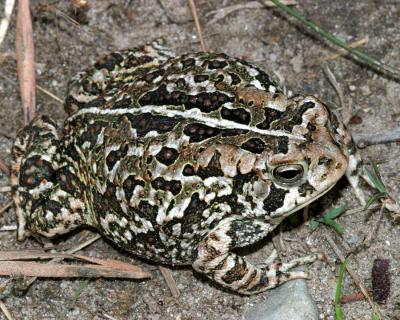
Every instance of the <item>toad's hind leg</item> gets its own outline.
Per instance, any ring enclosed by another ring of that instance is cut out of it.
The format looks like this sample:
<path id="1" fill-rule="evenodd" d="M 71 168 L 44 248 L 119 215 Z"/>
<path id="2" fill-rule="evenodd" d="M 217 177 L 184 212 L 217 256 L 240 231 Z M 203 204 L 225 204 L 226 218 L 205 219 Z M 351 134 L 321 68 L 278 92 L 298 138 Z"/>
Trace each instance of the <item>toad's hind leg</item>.
<path id="1" fill-rule="evenodd" d="M 68 232 L 82 223 L 83 202 L 82 205 L 77 198 L 80 193 L 79 180 L 67 170 L 68 166 L 60 161 L 59 142 L 57 128 L 54 122 L 46 116 L 36 118 L 27 126 L 17 133 L 17 137 L 12 148 L 12 162 L 11 179 L 13 198 L 18 219 L 18 239 L 21 240 L 30 235 L 40 234 L 49 237 Z"/>
<path id="2" fill-rule="evenodd" d="M 252 264 L 236 254 L 229 251 L 235 248 L 242 247 L 256 242 L 265 237 L 273 228 L 272 226 L 267 223 L 249 218 L 237 217 L 231 217 L 224 220 L 213 230 L 208 235 L 200 244 L 197 249 L 197 254 L 193 263 L 193 268 L 197 271 L 204 274 L 224 287 L 242 294 L 255 294 L 275 287 L 283 283 L 294 279 L 305 278 L 309 278 L 309 273 L 301 271 L 288 271 L 291 269 L 300 265 L 307 264 L 323 258 L 322 254 L 314 254 L 293 260 L 287 263 L 275 263 L 259 267 Z"/>

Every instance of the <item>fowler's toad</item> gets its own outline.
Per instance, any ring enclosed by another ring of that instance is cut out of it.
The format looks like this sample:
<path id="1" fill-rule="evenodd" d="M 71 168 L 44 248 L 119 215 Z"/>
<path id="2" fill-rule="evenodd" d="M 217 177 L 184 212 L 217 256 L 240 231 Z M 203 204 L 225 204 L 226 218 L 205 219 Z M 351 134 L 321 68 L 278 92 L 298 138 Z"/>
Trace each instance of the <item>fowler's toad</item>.
<path id="1" fill-rule="evenodd" d="M 175 57 L 156 42 L 136 49 L 112 53 L 98 60 L 94 67 L 78 75 L 71 83 L 65 105 L 68 116 L 60 136 L 55 123 L 46 116 L 40 116 L 19 132 L 13 148 L 12 189 L 19 223 L 18 239 L 34 234 L 50 237 L 66 233 L 80 226 L 92 226 L 118 246 L 142 257 L 173 265 L 192 265 L 194 269 L 229 289 L 246 294 L 260 292 L 292 279 L 307 277 L 306 272 L 290 272 L 289 268 L 316 260 L 317 254 L 280 264 L 257 267 L 231 251 L 236 248 L 252 244 L 265 237 L 287 216 L 323 195 L 347 172 L 355 184 L 354 171 L 358 162 L 351 137 L 337 117 L 314 96 L 287 98 L 265 72 L 242 60 L 216 53 L 196 53 Z"/>

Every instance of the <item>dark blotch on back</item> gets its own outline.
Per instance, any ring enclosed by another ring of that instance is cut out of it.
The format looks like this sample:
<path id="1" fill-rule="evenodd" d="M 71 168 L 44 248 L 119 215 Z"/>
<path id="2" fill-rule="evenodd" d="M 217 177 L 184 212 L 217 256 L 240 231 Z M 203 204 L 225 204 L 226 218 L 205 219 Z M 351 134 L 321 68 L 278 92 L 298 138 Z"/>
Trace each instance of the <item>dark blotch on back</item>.
<path id="1" fill-rule="evenodd" d="M 112 170 L 117 161 L 123 158 L 127 155 L 128 150 L 128 146 L 127 144 L 123 144 L 118 150 L 113 150 L 107 155 L 106 159 L 106 163 L 109 170 Z"/>
<path id="2" fill-rule="evenodd" d="M 225 119 L 229 120 L 242 124 L 249 124 L 251 120 L 251 116 L 250 113 L 243 108 L 230 109 L 225 107 L 223 107 L 221 111 L 221 117 Z"/>
<path id="3" fill-rule="evenodd" d="M 182 172 L 184 176 L 193 176 L 195 174 L 195 170 L 193 166 L 189 164 L 186 164 L 184 168 L 183 167 L 183 172 Z"/>
<path id="4" fill-rule="evenodd" d="M 108 123 L 107 123 L 103 121 L 97 121 L 91 124 L 88 124 L 86 130 L 79 136 L 77 140 L 77 144 L 81 146 L 86 142 L 91 142 L 89 143 L 93 146 L 97 142 L 98 136 L 102 130 L 102 128 L 108 127 Z"/>
<path id="5" fill-rule="evenodd" d="M 132 99 L 129 97 L 125 97 L 121 99 L 112 104 L 111 103 L 111 108 L 114 109 L 119 109 L 130 108 L 132 105 Z"/>
<path id="6" fill-rule="evenodd" d="M 178 90 L 168 92 L 166 84 L 164 83 L 155 90 L 148 92 L 140 98 L 139 103 L 141 105 L 184 105 L 186 109 L 190 109 L 197 108 L 203 112 L 208 113 L 216 110 L 223 104 L 227 102 L 233 102 L 234 98 L 227 95 L 221 92 L 202 92 L 196 95 L 189 95 L 182 91 Z"/>
<path id="7" fill-rule="evenodd" d="M 284 129 L 289 131 L 291 132 L 292 131 L 294 126 L 302 124 L 303 119 L 302 118 L 303 114 L 309 109 L 314 107 L 315 105 L 315 103 L 311 101 L 310 101 L 303 103 L 300 107 L 296 108 L 294 116 L 284 125 Z"/>
<path id="8" fill-rule="evenodd" d="M 264 108 L 264 114 L 265 118 L 264 121 L 256 125 L 257 128 L 266 130 L 270 129 L 270 126 L 273 121 L 281 119 L 281 117 L 285 113 L 274 109 L 268 108 Z"/>
<path id="9" fill-rule="evenodd" d="M 147 55 L 137 57 L 133 55 L 131 56 L 129 56 L 127 60 L 124 61 L 124 67 L 129 68 L 141 65 L 143 65 L 152 61 L 153 61 L 154 58 L 150 56 L 145 56 Z"/>
<path id="10" fill-rule="evenodd" d="M 222 60 L 208 60 L 203 63 L 203 66 L 207 66 L 208 69 L 222 69 L 228 65 L 228 63 L 226 61 Z"/>
<path id="11" fill-rule="evenodd" d="M 198 123 L 193 123 L 185 126 L 184 130 L 184 134 L 190 137 L 190 142 L 199 142 L 206 139 L 213 137 L 217 135 L 221 132 L 221 129 L 210 127 L 206 125 Z"/>
<path id="12" fill-rule="evenodd" d="M 189 59 L 186 59 L 181 62 L 184 69 L 185 68 L 190 67 L 195 65 L 195 59 L 191 58 L 187 58 Z"/>
<path id="13" fill-rule="evenodd" d="M 123 188 L 125 195 L 126 200 L 129 201 L 132 196 L 136 186 L 140 186 L 144 187 L 145 186 L 145 182 L 139 179 L 135 178 L 135 176 L 131 175 L 124 180 L 123 184 Z"/>
<path id="14" fill-rule="evenodd" d="M 194 80 L 196 83 L 203 82 L 209 79 L 209 76 L 204 74 L 199 74 L 194 76 Z"/>
<path id="15" fill-rule="evenodd" d="M 242 129 L 225 129 L 222 131 L 222 135 L 223 137 L 236 136 L 244 134 L 246 134 L 250 131 Z"/>
<path id="16" fill-rule="evenodd" d="M 241 83 L 241 79 L 238 75 L 234 73 L 229 72 L 227 73 L 231 76 L 232 80 L 231 85 L 237 85 Z"/>
<path id="17" fill-rule="evenodd" d="M 151 182 L 152 187 L 157 190 L 170 191 L 173 195 L 177 195 L 181 190 L 182 189 L 182 185 L 180 181 L 176 180 L 165 180 L 165 179 L 161 177 L 157 177 L 156 179 Z"/>
<path id="18" fill-rule="evenodd" d="M 150 72 L 145 75 L 142 79 L 143 80 L 148 83 L 152 83 L 157 77 L 162 76 L 165 74 L 165 70 L 163 69 L 157 69 L 156 71 Z"/>
<path id="19" fill-rule="evenodd" d="M 170 131 L 181 121 L 181 117 L 170 117 L 154 115 L 150 113 L 146 113 L 142 114 L 136 115 L 129 114 L 125 115 L 131 123 L 132 128 L 136 129 L 138 136 L 145 136 L 148 132 L 152 131 L 156 131 L 160 133 L 164 133 Z"/>
<path id="20" fill-rule="evenodd" d="M 285 196 L 289 191 L 284 189 L 276 188 L 274 184 L 271 184 L 271 186 L 269 194 L 265 200 L 263 202 L 263 209 L 268 213 L 270 213 L 276 210 L 282 206 L 284 202 Z"/>
<path id="21" fill-rule="evenodd" d="M 179 154 L 177 150 L 173 148 L 163 147 L 160 151 L 156 156 L 156 159 L 160 162 L 168 166 L 174 163 L 177 158 Z"/>
<path id="22" fill-rule="evenodd" d="M 265 150 L 265 145 L 263 141 L 261 139 L 257 138 L 253 138 L 248 140 L 240 146 L 242 147 L 241 148 L 251 152 L 260 154 L 261 153 Z"/>

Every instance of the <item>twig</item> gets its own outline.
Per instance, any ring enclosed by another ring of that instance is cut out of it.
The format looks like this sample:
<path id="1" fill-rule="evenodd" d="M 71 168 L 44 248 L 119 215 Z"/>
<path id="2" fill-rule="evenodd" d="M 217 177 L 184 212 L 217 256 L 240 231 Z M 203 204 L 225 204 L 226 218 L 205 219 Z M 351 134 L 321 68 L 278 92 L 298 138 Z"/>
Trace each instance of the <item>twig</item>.
<path id="1" fill-rule="evenodd" d="M 180 294 L 179 290 L 176 285 L 176 283 L 173 277 L 171 270 L 165 267 L 161 266 L 159 266 L 159 270 L 160 270 L 170 290 L 172 295 L 174 298 L 178 298 Z"/>
<path id="2" fill-rule="evenodd" d="M 340 300 L 340 304 L 345 304 L 351 302 L 360 301 L 365 300 L 365 299 L 364 295 L 360 292 L 357 292 L 352 294 L 341 296 Z"/>
<path id="3" fill-rule="evenodd" d="M 15 231 L 17 230 L 17 226 L 15 225 L 11 225 L 9 226 L 3 226 L 0 228 L 0 232 L 11 231 Z"/>
<path id="4" fill-rule="evenodd" d="M 376 221 L 373 226 L 371 230 L 367 235 L 367 236 L 363 242 L 363 244 L 365 247 L 369 247 L 372 241 L 372 239 L 376 234 L 381 220 L 383 216 L 383 212 L 385 207 L 382 203 L 379 213 L 379 214 Z"/>
<path id="5" fill-rule="evenodd" d="M 11 186 L 0 186 L 0 193 L 4 193 L 12 191 L 11 190 Z"/>
<path id="6" fill-rule="evenodd" d="M 97 234 L 98 235 L 96 235 L 85 242 L 84 242 L 73 248 L 67 251 L 67 253 L 71 254 L 77 252 L 101 238 L 101 236 Z M 26 281 L 26 286 L 29 287 L 37 278 L 38 277 L 33 277 Z M 49 263 L 59 262 L 63 260 L 59 258 L 54 258 L 56 259 L 52 259 Z"/>
<path id="7" fill-rule="evenodd" d="M 346 264 L 346 268 L 348 272 L 357 286 L 358 286 L 370 305 L 376 312 L 380 319 L 384 319 L 378 307 L 374 303 L 368 292 L 357 276 L 354 272 L 349 266 L 350 265 Z M 331 237 L 327 234 L 325 234 L 325 238 L 328 242 L 335 253 L 339 258 L 342 263 L 345 261 L 345 257 Z"/>
<path id="8" fill-rule="evenodd" d="M 13 201 L 9 201 L 4 207 L 0 208 L 0 215 L 4 213 L 6 211 L 13 205 Z"/>
<path id="9" fill-rule="evenodd" d="M 15 0 L 6 0 L 4 6 L 4 11 L 5 15 L 4 18 L 1 19 L 0 26 L 0 45 L 1 45 L 6 35 L 11 18 L 11 17 L 15 2 Z"/>
<path id="10" fill-rule="evenodd" d="M 388 129 L 385 130 L 376 132 L 360 133 L 353 133 L 352 135 L 359 148 L 365 148 L 366 146 L 385 143 L 400 141 L 400 127 Z"/>
<path id="11" fill-rule="evenodd" d="M 7 320 L 13 320 L 13 318 L 7 307 L 1 299 L 0 302 L 0 309 L 3 313 L 5 316 Z"/>
<path id="12" fill-rule="evenodd" d="M 318 60 L 313 60 L 309 63 L 305 65 L 308 67 L 311 67 L 324 62 L 334 60 L 342 56 L 344 56 L 348 54 L 348 52 L 344 49 L 337 49 L 338 53 L 326 56 Z M 366 36 L 365 38 L 358 40 L 348 44 L 350 48 L 356 48 L 362 46 L 367 43 L 368 43 L 369 40 Z"/>
<path id="13" fill-rule="evenodd" d="M 10 170 L 8 166 L 0 159 L 0 169 L 5 175 L 10 176 Z"/>
<path id="14" fill-rule="evenodd" d="M 188 0 L 191 11 L 194 21 L 196 29 L 197 32 L 199 37 L 201 48 L 204 51 L 206 51 L 206 48 L 204 40 L 202 34 L 201 26 L 199 20 L 197 13 L 196 4 L 195 6 L 194 0 Z"/>
<path id="15" fill-rule="evenodd" d="M 18 0 L 18 6 L 16 28 L 16 46 L 17 68 L 18 78 L 23 107 L 24 119 L 24 123 L 27 124 L 33 119 L 36 113 L 36 91 L 35 93 L 36 84 L 34 60 L 34 48 L 32 32 L 32 25 L 29 4 L 29 0 Z"/>
<path id="16" fill-rule="evenodd" d="M 340 85 L 337 81 L 335 76 L 328 66 L 325 66 L 323 70 L 329 81 L 335 90 L 339 98 L 340 105 L 342 109 L 342 118 L 345 124 L 346 124 L 350 121 L 352 111 L 350 105 L 345 104 L 343 91 Z"/>
<path id="17" fill-rule="evenodd" d="M 21 276 L 53 278 L 79 278 L 83 277 L 90 278 L 97 278 L 102 277 L 111 278 L 138 279 L 149 278 L 150 276 L 147 272 L 143 271 L 138 266 L 130 265 L 130 271 L 118 268 L 101 265 L 69 265 L 54 263 L 43 263 L 27 261 L 0 261 L 0 275 L 8 275 Z"/>
<path id="18" fill-rule="evenodd" d="M 368 208 L 365 208 L 365 206 L 360 206 L 360 207 L 349 210 L 342 214 L 342 217 L 348 216 L 357 213 L 365 211 L 372 210 L 373 210 L 380 207 L 378 204 L 374 204 L 376 205 L 372 205 Z"/>
<path id="19" fill-rule="evenodd" d="M 272 7 L 276 6 L 270 1 L 263 1 L 263 3 L 260 3 L 260 1 L 251 1 L 241 4 L 233 5 L 214 10 L 207 13 L 206 16 L 214 15 L 214 17 L 206 24 L 213 24 L 218 21 L 224 18 L 228 15 L 233 13 L 234 12 L 239 10 L 252 9 L 260 9 L 265 8 Z M 297 5 L 297 1 L 288 0 L 286 1 L 282 1 L 284 4 L 289 5 Z"/>
<path id="20" fill-rule="evenodd" d="M 56 101 L 60 103 L 62 106 L 64 103 L 64 101 L 48 90 L 38 85 L 36 85 L 36 88 L 40 91 L 44 93 L 55 100 Z"/>
<path id="21" fill-rule="evenodd" d="M 36 85 L 36 88 L 40 91 L 52 98 L 56 101 L 62 103 L 60 104 L 64 104 L 63 100 L 58 97 L 54 94 L 52 93 L 48 90 L 38 85 Z M 10 84 L 17 85 L 15 81 L 4 75 L 5 74 L 0 73 L 0 77 L 9 82 Z M 6 134 L 1 133 L 4 135 Z M 13 138 L 12 136 L 11 138 Z"/>
<path id="22" fill-rule="evenodd" d="M 400 74 L 399 70 L 393 68 L 372 57 L 361 51 L 350 47 L 347 43 L 334 36 L 317 25 L 312 21 L 308 19 L 301 15 L 298 11 L 283 4 L 278 0 L 271 0 L 275 5 L 288 14 L 295 18 L 302 23 L 311 29 L 315 32 L 319 34 L 333 44 L 342 48 L 349 52 L 355 60 L 367 65 L 373 69 L 385 75 L 397 80 L 400 80 Z"/>

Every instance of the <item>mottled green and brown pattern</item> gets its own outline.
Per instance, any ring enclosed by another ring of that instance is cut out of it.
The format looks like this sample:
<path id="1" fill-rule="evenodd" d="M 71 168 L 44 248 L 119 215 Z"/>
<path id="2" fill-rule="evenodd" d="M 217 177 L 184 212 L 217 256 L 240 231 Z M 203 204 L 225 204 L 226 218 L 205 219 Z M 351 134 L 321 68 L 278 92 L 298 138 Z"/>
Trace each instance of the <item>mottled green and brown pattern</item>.
<path id="1" fill-rule="evenodd" d="M 287 216 L 328 191 L 346 172 L 355 179 L 354 171 L 358 163 L 350 135 L 334 114 L 314 96 L 287 98 L 265 72 L 242 60 L 216 53 L 195 53 L 175 57 L 156 42 L 136 49 L 112 53 L 99 59 L 93 68 L 79 74 L 71 82 L 65 106 L 68 117 L 60 134 L 54 122 L 43 115 L 20 131 L 13 147 L 12 188 L 19 222 L 18 237 L 22 239 L 30 235 L 55 236 L 85 225 L 94 227 L 119 247 L 154 261 L 175 265 L 191 264 L 195 269 L 227 288 L 245 294 L 260 292 L 291 279 L 308 276 L 303 272 L 287 271 L 297 265 L 311 262 L 318 258 L 316 254 L 287 263 L 256 267 L 234 253 L 232 249 L 252 244 L 266 236 Z"/>

